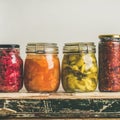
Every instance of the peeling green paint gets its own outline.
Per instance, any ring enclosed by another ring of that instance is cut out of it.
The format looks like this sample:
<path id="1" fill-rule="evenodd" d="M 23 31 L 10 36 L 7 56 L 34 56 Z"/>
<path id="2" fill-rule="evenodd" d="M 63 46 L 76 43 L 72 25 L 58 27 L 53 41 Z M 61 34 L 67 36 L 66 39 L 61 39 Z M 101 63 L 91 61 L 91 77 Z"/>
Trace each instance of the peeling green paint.
<path id="1" fill-rule="evenodd" d="M 14 115 L 14 118 L 37 118 L 41 117 L 46 118 L 63 118 L 67 117 L 72 118 L 79 118 L 92 117 L 96 118 L 103 117 L 120 117 L 120 100 L 118 99 L 43 99 L 39 100 L 35 99 L 8 99 L 6 100 L 0 100 L 0 108 L 5 107 L 3 108 L 8 108 L 16 111 L 17 113 L 8 116 L 6 117 L 12 118 Z"/>

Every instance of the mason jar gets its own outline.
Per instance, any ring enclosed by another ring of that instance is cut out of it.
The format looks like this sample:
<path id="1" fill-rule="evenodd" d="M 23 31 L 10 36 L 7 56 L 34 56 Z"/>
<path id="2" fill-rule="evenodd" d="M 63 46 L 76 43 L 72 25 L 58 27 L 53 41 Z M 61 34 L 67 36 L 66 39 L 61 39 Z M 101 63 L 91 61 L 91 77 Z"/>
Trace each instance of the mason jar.
<path id="1" fill-rule="evenodd" d="M 20 51 L 19 53 L 20 49 L 19 48 L 20 46 L 16 44 L 0 44 L 0 92 L 17 92 L 22 88 L 23 84 L 23 62 L 20 56 Z"/>
<path id="2" fill-rule="evenodd" d="M 28 43 L 26 49 L 26 57 L 24 69 L 24 81 L 25 87 L 28 92 L 56 92 L 59 86 L 60 80 L 60 64 L 58 56 L 58 47 L 56 43 Z"/>
<path id="3" fill-rule="evenodd" d="M 101 35 L 99 36 L 100 40 L 99 45 L 99 90 L 102 92 L 115 92 L 120 91 L 120 35 L 114 34 L 112 35 Z"/>
<path id="4" fill-rule="evenodd" d="M 96 59 L 95 54 L 96 51 L 95 46 L 93 42 L 81 42 L 77 43 L 65 43 L 64 47 L 63 48 L 63 52 L 64 54 L 62 62 L 62 85 L 65 92 L 88 92 L 95 91 L 97 86 L 97 63 Z"/>

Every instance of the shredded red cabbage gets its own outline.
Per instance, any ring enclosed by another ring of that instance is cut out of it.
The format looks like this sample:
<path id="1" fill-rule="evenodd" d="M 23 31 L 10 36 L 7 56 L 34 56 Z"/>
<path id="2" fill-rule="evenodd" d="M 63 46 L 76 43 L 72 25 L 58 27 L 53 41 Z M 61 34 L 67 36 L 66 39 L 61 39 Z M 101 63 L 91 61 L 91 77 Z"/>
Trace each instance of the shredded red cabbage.
<path id="1" fill-rule="evenodd" d="M 3 92 L 16 92 L 20 90 L 22 88 L 23 82 L 22 73 L 23 75 L 23 62 L 18 53 L 19 52 L 17 52 L 12 49 L 11 50 L 11 51 L 6 49 L 2 49 L 0 52 L 0 91 Z"/>

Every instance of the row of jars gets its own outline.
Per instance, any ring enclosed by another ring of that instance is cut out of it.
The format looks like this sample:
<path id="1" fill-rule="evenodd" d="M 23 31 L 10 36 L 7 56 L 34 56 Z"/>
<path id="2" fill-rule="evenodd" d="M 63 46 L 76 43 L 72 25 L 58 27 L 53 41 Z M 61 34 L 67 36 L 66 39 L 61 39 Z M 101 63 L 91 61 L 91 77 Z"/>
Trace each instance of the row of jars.
<path id="1" fill-rule="evenodd" d="M 24 82 L 25 87 L 28 92 L 55 92 L 58 90 L 60 83 L 60 75 L 61 77 L 62 85 L 65 92 L 91 92 L 96 90 L 97 86 L 101 92 L 108 91 L 120 91 L 120 35 L 99 35 L 100 40 L 99 44 L 98 65 L 95 55 L 96 51 L 95 44 L 92 42 L 67 43 L 64 44 L 63 51 L 63 56 L 61 68 L 62 68 L 60 73 L 60 62 L 58 56 L 58 47 L 56 43 L 28 43 L 26 49 L 26 57 L 23 71 L 23 62 L 20 57 L 19 50 L 19 45 L 14 44 L 10 45 L 6 44 L 1 44 L 0 47 L 0 92 L 18 92 L 22 87 Z"/>

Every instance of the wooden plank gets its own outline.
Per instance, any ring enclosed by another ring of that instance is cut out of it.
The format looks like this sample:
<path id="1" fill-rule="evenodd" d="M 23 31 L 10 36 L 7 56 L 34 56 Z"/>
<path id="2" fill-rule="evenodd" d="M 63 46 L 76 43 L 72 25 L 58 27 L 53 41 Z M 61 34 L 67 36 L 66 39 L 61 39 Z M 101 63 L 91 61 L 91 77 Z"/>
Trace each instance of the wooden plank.
<path id="1" fill-rule="evenodd" d="M 72 119 L 68 118 L 59 119 L 55 118 L 57 119 L 53 119 L 47 118 L 49 119 L 44 118 L 46 119 L 42 118 L 37 118 L 39 119 L 31 118 L 33 119 L 29 118 L 24 118 L 26 119 L 23 118 L 22 120 L 116 120 L 120 120 L 119 118 L 72 118 L 74 119 L 70 118 Z M 20 120 L 22 119 L 18 118 L 18 119 L 17 118 L 13 119 L 15 118 L 4 118 L 6 119 L 3 118 L 2 120 Z"/>
<path id="2" fill-rule="evenodd" d="M 87 118 L 91 117 L 96 118 L 113 118 L 113 117 L 117 118 L 119 117 L 120 119 L 120 100 L 118 99 L 46 99 L 48 100 L 44 99 L 39 100 L 35 99 L 19 99 L 21 100 L 15 99 L 13 100 L 11 99 L 7 100 L 1 101 L 0 102 L 1 105 L 2 103 L 4 108 L 8 108 L 12 110 L 16 111 L 16 113 L 9 115 L 9 114 L 4 117 L 9 116 L 10 119 L 11 118 L 13 117 L 18 118 Z"/>
<path id="3" fill-rule="evenodd" d="M 66 93 L 62 92 L 64 93 L 60 92 L 62 93 L 0 93 L 0 99 L 120 99 L 120 92 L 97 92 L 81 93 Z"/>
<path id="4" fill-rule="evenodd" d="M 18 119 L 29 119 L 27 118 L 36 119 L 40 119 L 38 118 L 47 119 L 65 119 L 70 118 L 70 119 L 74 118 L 78 119 L 91 118 L 120 118 L 120 93 L 108 93 L 92 92 L 90 93 L 0 93 L 0 109 L 1 107 L 0 115 L 0 119 L 8 118 L 11 119 L 15 118 Z M 4 114 L 1 113 L 4 112 Z"/>

